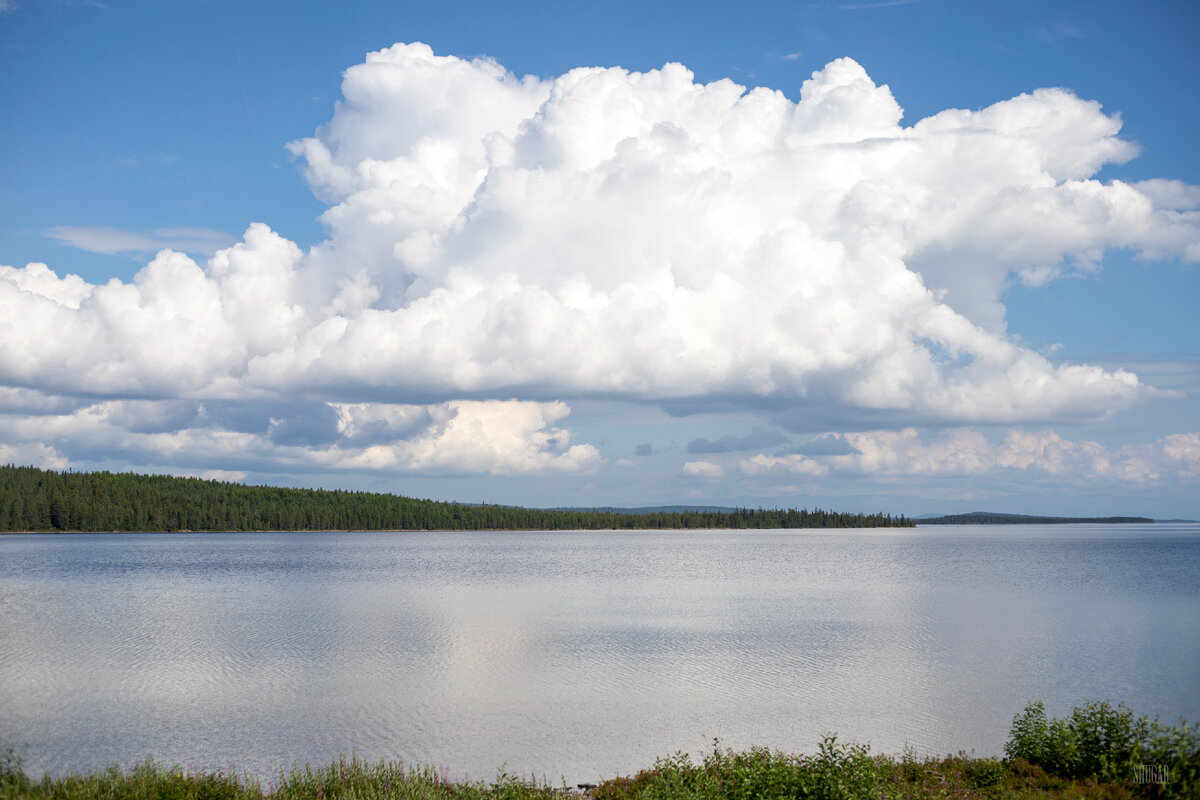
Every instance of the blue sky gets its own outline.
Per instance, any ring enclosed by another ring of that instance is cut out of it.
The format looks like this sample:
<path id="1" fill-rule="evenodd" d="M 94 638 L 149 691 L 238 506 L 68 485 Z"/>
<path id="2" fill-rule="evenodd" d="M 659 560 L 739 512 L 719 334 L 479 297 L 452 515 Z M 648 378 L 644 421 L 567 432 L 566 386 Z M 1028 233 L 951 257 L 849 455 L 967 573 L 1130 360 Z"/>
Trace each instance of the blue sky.
<path id="1" fill-rule="evenodd" d="M 537 505 L 756 503 L 919 513 L 976 509 L 1200 518 L 1200 330 L 1193 311 L 1200 294 L 1200 102 L 1200 12 L 1192 2 L 859 2 L 684 4 L 142 2 L 0 1 L 0 460 L 72 469 L 124 469 Z"/>

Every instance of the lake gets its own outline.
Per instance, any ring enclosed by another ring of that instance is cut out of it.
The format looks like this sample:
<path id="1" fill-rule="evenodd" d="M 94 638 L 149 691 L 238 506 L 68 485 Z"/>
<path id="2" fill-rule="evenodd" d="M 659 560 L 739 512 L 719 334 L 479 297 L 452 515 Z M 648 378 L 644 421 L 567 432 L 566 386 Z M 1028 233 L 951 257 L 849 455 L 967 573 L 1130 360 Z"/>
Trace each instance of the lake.
<path id="1" fill-rule="evenodd" d="M 877 752 L 1001 754 L 1012 719 L 1033 698 L 1059 716 L 1092 698 L 1120 702 L 1169 722 L 1200 717 L 1200 524 L 984 526 L 842 531 L 0 535 L 0 748 L 13 747 L 30 773 L 86 770 L 144 760 L 251 772 L 266 780 L 296 763 L 326 763 L 340 753 L 443 766 L 452 778 L 493 779 L 498 771 L 573 783 L 630 773 L 678 750 L 760 746 L 811 753 L 825 732 L 868 744 Z"/>

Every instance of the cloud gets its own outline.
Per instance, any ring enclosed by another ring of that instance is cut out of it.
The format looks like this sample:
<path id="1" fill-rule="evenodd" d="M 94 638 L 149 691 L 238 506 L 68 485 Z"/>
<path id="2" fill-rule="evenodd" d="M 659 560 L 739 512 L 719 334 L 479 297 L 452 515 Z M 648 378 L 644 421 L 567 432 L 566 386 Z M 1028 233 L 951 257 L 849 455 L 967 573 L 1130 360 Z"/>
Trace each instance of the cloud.
<path id="1" fill-rule="evenodd" d="M 1149 444 L 1129 444 L 1113 449 L 1094 441 L 1071 441 L 1050 430 L 1032 431 L 1016 428 L 1006 430 L 1003 440 L 995 444 L 974 428 L 953 428 L 927 437 L 912 427 L 901 431 L 873 431 L 827 435 L 843 441 L 853 450 L 849 453 L 809 456 L 798 454 L 783 456 L 756 455 L 740 462 L 739 471 L 749 476 L 839 475 L 890 478 L 942 478 L 998 481 L 1020 476 L 1076 487 L 1104 484 L 1140 487 L 1172 483 L 1192 483 L 1200 478 L 1200 433 L 1172 434 Z"/>
<path id="2" fill-rule="evenodd" d="M 548 472 L 588 472 L 598 467 L 602 460 L 597 450 L 589 444 L 570 445 L 570 431 L 550 425 L 569 414 L 569 408 L 564 403 L 536 403 L 513 401 L 454 401 L 428 408 L 432 424 L 413 438 L 369 446 L 357 452 L 333 457 L 332 461 L 339 467 L 439 472 L 487 473 L 496 475 L 529 474 Z M 346 426 L 353 427 L 364 406 L 338 406 Z"/>
<path id="3" fill-rule="evenodd" d="M 13 12 L 21 8 L 15 0 L 0 0 L 0 14 L 4 14 Z"/>
<path id="4" fill-rule="evenodd" d="M 757 429 L 746 436 L 739 437 L 729 434 L 723 436 L 714 442 L 704 438 L 697 438 L 690 441 L 686 447 L 688 453 L 719 453 L 768 447 L 788 442 L 787 437 L 776 431 Z"/>
<path id="5" fill-rule="evenodd" d="M 33 466 L 43 469 L 62 470 L 70 467 L 70 461 L 52 447 L 36 442 L 24 442 L 16 444 L 11 444 L 0 442 L 0 464 L 8 464 L 24 466 Z"/>
<path id="6" fill-rule="evenodd" d="M 282 465 L 295 471 L 336 470 L 505 475 L 591 472 L 604 463 L 597 450 L 589 444 L 572 444 L 570 430 L 554 425 L 570 413 L 566 404 L 513 401 L 456 401 L 425 406 L 367 403 L 320 403 L 260 404 L 253 401 L 229 402 L 110 400 L 38 415 L 0 411 L 0 440 L 10 443 L 0 449 L 0 463 L 34 463 L 60 468 L 75 463 L 117 459 L 188 474 L 237 475 L 271 471 Z"/>
<path id="7" fill-rule="evenodd" d="M 1160 179 L 1152 179 L 1137 182 L 1133 184 L 1137 191 L 1149 198 L 1159 208 L 1166 210 L 1194 210 L 1200 207 L 1200 186 L 1193 186 L 1176 180 Z"/>
<path id="8" fill-rule="evenodd" d="M 215 470 L 206 470 L 200 473 L 196 476 L 204 480 L 238 483 L 244 482 L 248 476 L 248 473 L 244 471 Z"/>
<path id="9" fill-rule="evenodd" d="M 814 460 L 800 454 L 794 454 L 782 456 L 771 456 L 763 454 L 758 454 L 741 462 L 740 468 L 743 473 L 749 476 L 776 474 L 818 476 L 824 475 L 829 472 L 829 468 Z"/>
<path id="10" fill-rule="evenodd" d="M 225 233 L 209 229 L 181 227 L 157 229 L 150 234 L 144 234 L 113 227 L 101 226 L 57 226 L 48 230 L 48 235 L 65 245 L 86 251 L 106 254 L 127 253 L 152 253 L 165 249 L 171 249 L 189 253 L 210 255 L 235 243 L 235 238 Z"/>
<path id="11" fill-rule="evenodd" d="M 856 451 L 844 438 L 834 434 L 823 434 L 790 449 L 790 454 L 812 456 L 846 455 Z"/>
<path id="12" fill-rule="evenodd" d="M 132 280 L 93 285 L 38 264 L 0 268 L 0 384 L 48 394 L 216 404 L 250 400 L 302 402 L 269 431 L 221 433 L 258 451 L 353 468 L 508 471 L 591 469 L 599 456 L 586 445 L 566 447 L 555 421 L 560 398 L 594 396 L 695 408 L 766 408 L 847 422 L 884 418 L 932 425 L 1021 424 L 1100 419 L 1153 393 L 1126 369 L 1053 362 L 1006 335 L 1002 295 L 1013 280 L 1039 283 L 1098 266 L 1108 248 L 1129 248 L 1146 257 L 1200 260 L 1200 212 L 1194 211 L 1197 188 L 1177 182 L 1099 182 L 1097 171 L 1136 156 L 1137 147 L 1119 137 L 1121 119 L 1063 89 L 1039 89 L 976 111 L 949 109 L 905 128 L 899 102 L 851 59 L 836 59 L 803 83 L 798 103 L 779 92 L 721 80 L 702 85 L 679 63 L 644 73 L 585 67 L 548 79 L 514 76 L 492 60 L 438 56 L 423 44 L 397 44 L 347 70 L 335 115 L 314 136 L 291 143 L 314 192 L 327 203 L 328 240 L 306 252 L 258 222 L 227 248 L 214 231 L 166 229 L 144 234 L 110 228 L 55 227 L 59 241 L 99 252 L 158 252 Z M 176 433 L 179 447 L 217 446 L 215 429 L 188 428 Z M 355 412 L 342 430 L 345 407 L 423 408 L 390 416 Z M 214 251 L 203 264 L 183 254 Z"/>
<path id="13" fill-rule="evenodd" d="M 685 462 L 682 469 L 683 474 L 690 477 L 711 480 L 716 480 L 724 477 L 724 471 L 721 466 L 713 462 L 701 460 Z"/>
<path id="14" fill-rule="evenodd" d="M 155 166 L 167 166 L 178 161 L 178 156 L 164 153 L 156 153 L 158 154 L 130 156 L 120 160 L 120 165 L 124 167 L 137 167 L 143 164 L 149 164 Z"/>
<path id="15" fill-rule="evenodd" d="M 1046 44 L 1053 45 L 1069 40 L 1081 40 L 1090 38 L 1079 26 L 1063 17 L 1059 17 L 1051 22 L 1034 26 L 1033 30 L 1034 36 Z"/>
<path id="16" fill-rule="evenodd" d="M 924 0 L 878 0 L 877 2 L 855 3 L 840 4 L 834 7 L 840 10 L 849 10 L 853 11 L 862 10 L 867 10 L 912 4 L 922 2 Z"/>
<path id="17" fill-rule="evenodd" d="M 73 398 L 50 396 L 33 390 L 5 387 L 0 387 L 0 414 L 16 414 L 20 415 L 57 414 L 70 413 L 87 404 L 86 401 Z"/>
<path id="18" fill-rule="evenodd" d="M 1166 435 L 1161 441 L 1161 450 L 1165 461 L 1176 473 L 1182 480 L 1193 481 L 1200 479 L 1200 434 L 1196 433 Z"/>
<path id="19" fill-rule="evenodd" d="M 91 292 L 94 287 L 77 275 L 70 274 L 60 279 L 47 265 L 37 262 L 28 264 L 24 269 L 16 269 L 11 267 L 0 265 L 0 281 L 7 281 L 10 286 L 29 295 L 47 299 L 65 308 L 78 309 L 81 303 Z"/>

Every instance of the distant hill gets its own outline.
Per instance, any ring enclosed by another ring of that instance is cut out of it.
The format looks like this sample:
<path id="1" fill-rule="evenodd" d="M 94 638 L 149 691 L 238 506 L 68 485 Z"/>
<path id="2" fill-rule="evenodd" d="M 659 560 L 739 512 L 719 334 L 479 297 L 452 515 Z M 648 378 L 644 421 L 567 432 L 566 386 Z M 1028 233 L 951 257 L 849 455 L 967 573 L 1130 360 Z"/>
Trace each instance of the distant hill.
<path id="1" fill-rule="evenodd" d="M 1081 523 L 1106 523 L 1110 524 L 1131 523 L 1154 523 L 1152 518 L 1115 516 L 1107 517 L 1066 517 L 1010 514 L 990 512 L 972 512 L 968 513 L 918 519 L 920 525 L 951 524 L 959 525 L 966 524 L 1058 524 Z"/>

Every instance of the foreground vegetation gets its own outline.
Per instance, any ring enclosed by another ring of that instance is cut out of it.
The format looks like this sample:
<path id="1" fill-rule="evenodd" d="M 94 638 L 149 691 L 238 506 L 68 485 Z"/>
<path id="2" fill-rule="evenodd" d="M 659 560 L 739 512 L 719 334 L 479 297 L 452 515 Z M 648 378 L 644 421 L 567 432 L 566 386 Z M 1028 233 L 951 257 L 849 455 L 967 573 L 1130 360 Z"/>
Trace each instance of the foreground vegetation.
<path id="1" fill-rule="evenodd" d="M 595 510 L 535 509 L 496 505 L 467 505 L 376 493 L 291 489 L 155 475 L 60 472 L 8 465 L 0 467 L 0 531 L 172 531 L 469 530 L 739 529 L 907 527 L 915 524 L 902 515 L 841 513 L 816 509 L 754 509 L 629 513 Z"/>
<path id="2" fill-rule="evenodd" d="M 493 783 L 452 782 L 438 769 L 409 769 L 397 762 L 370 763 L 354 758 L 342 758 L 325 767 L 295 769 L 265 786 L 257 780 L 221 772 L 192 772 L 145 763 L 126 771 L 113 767 L 98 773 L 34 779 L 25 775 L 11 750 L 0 758 L 0 800 L 322 800 L 559 800 L 585 792 L 590 800 L 890 800 L 1036 800 L 1156 798 L 1190 800 L 1200 799 L 1200 727 L 1187 725 L 1167 726 L 1105 703 L 1090 703 L 1063 719 L 1048 719 L 1041 703 L 1032 703 L 1014 720 L 1004 759 L 954 756 L 919 759 L 909 750 L 899 757 L 871 756 L 867 747 L 826 738 L 813 755 L 787 754 L 758 747 L 738 753 L 718 746 L 697 763 L 684 753 L 662 759 L 635 775 L 576 789 L 501 774 Z"/>

